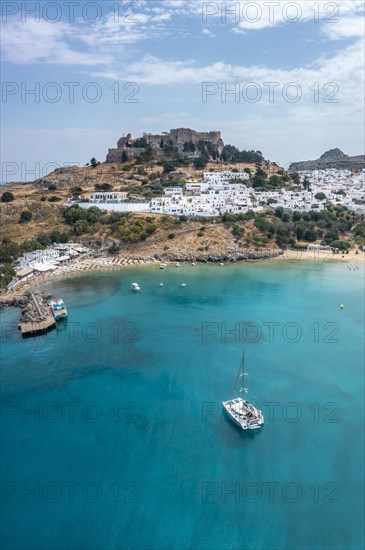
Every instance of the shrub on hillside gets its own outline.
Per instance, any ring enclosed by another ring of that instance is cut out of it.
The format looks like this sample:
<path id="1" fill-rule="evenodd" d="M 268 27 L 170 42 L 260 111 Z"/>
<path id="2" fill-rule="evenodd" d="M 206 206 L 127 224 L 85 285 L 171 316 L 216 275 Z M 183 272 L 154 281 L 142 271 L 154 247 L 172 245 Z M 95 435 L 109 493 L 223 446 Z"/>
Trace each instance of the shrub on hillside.
<path id="1" fill-rule="evenodd" d="M 1 202 L 10 202 L 14 201 L 15 198 L 13 194 L 12 193 L 7 191 L 8 192 L 4 192 L 1 197 Z"/>
<path id="2" fill-rule="evenodd" d="M 19 221 L 20 224 L 30 222 L 32 218 L 32 213 L 29 211 L 23 211 L 20 216 Z"/>

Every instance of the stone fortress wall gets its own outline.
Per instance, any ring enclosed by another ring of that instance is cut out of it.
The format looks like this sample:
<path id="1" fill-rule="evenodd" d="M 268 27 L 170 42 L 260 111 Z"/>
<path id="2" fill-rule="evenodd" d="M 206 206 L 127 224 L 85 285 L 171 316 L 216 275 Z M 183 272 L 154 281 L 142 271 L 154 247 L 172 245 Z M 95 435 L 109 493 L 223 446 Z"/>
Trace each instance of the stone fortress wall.
<path id="1" fill-rule="evenodd" d="M 163 132 L 159 134 L 143 133 L 142 136 L 146 141 L 154 150 L 157 155 L 162 155 L 163 151 L 161 147 L 161 143 L 165 144 L 171 141 L 173 145 L 177 147 L 179 151 L 182 151 L 185 142 L 191 142 L 196 145 L 200 140 L 209 141 L 216 145 L 219 149 L 223 148 L 224 144 L 222 140 L 220 131 L 198 132 L 189 128 L 179 128 L 177 129 L 172 129 L 168 132 Z M 129 159 L 134 158 L 138 156 L 146 150 L 142 148 L 133 147 L 134 140 L 129 132 L 127 135 L 120 138 L 117 143 L 117 148 L 109 149 L 107 155 L 106 162 L 121 162 L 123 159 L 123 152 L 127 154 Z M 128 143 L 133 146 L 127 146 Z"/>

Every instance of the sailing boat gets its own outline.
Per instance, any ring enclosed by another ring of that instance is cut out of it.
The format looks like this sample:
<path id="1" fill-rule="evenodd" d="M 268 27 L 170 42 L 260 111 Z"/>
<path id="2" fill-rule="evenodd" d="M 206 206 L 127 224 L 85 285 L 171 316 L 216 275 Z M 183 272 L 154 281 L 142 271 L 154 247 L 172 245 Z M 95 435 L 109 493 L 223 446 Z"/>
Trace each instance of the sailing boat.
<path id="1" fill-rule="evenodd" d="M 232 399 L 221 403 L 232 421 L 244 430 L 248 429 L 252 430 L 261 428 L 264 423 L 264 418 L 262 412 L 252 404 L 240 397 L 234 397 L 236 388 L 239 380 L 241 379 L 242 383 L 239 391 L 242 393 L 248 393 L 248 388 L 245 387 L 244 377 L 248 375 L 244 370 L 244 351 L 243 353 L 241 363 L 238 372 L 232 394 Z"/>

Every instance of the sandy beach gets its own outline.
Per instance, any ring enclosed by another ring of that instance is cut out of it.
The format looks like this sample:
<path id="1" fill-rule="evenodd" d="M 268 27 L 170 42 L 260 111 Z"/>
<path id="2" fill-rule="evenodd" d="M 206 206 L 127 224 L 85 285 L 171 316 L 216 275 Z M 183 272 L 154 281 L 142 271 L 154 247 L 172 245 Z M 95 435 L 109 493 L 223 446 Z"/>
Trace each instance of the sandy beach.
<path id="1" fill-rule="evenodd" d="M 34 287 L 49 281 L 88 272 L 106 272 L 123 269 L 127 267 L 133 267 L 149 265 L 159 265 L 160 261 L 149 259 L 137 259 L 122 257 L 105 257 L 86 258 L 61 267 L 51 272 L 35 274 L 29 279 L 20 283 L 13 292 L 8 292 L 1 295 L 2 300 L 18 295 L 26 294 Z M 285 261 L 292 264 L 296 262 L 306 261 L 331 263 L 346 262 L 357 266 L 365 263 L 365 253 L 353 249 L 347 254 L 335 254 L 330 251 L 304 251 L 286 250 L 282 255 L 268 260 L 271 262 L 281 262 Z M 262 261 L 260 260 L 250 260 L 253 261 Z"/>
<path id="2" fill-rule="evenodd" d="M 286 250 L 282 255 L 274 260 L 287 261 L 292 263 L 296 261 L 302 261 L 304 260 L 309 261 L 331 263 L 346 262 L 360 264 L 365 264 L 365 252 L 361 252 L 353 249 L 346 253 L 340 253 L 336 254 L 329 250 L 312 250 L 306 251 Z"/>
<path id="3" fill-rule="evenodd" d="M 160 263 L 153 260 L 136 259 L 117 257 L 106 257 L 88 258 L 74 262 L 66 266 L 61 267 L 53 271 L 44 273 L 37 273 L 27 280 L 25 280 L 16 287 L 13 292 L 8 292 L 1 295 L 2 300 L 6 300 L 7 297 L 11 297 L 28 293 L 34 287 L 45 282 L 79 274 L 89 272 L 108 272 L 114 270 L 119 270 L 128 267 L 134 267 L 144 265 L 150 265 L 156 263 Z"/>

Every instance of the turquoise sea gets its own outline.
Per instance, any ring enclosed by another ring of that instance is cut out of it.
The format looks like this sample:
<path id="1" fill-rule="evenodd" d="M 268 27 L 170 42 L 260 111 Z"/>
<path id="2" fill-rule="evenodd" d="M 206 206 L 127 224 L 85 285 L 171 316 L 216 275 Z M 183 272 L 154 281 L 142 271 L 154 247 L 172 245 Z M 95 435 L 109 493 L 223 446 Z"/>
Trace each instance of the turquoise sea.
<path id="1" fill-rule="evenodd" d="M 269 263 L 169 267 L 164 271 L 149 267 L 68 278 L 42 286 L 66 301 L 70 319 L 46 336 L 22 341 L 16 328 L 19 312 L 13 308 L 2 311 L 1 382 L 2 397 L 1 448 L 2 506 L 1 546 L 2 550 L 96 549 L 220 550 L 224 549 L 357 550 L 364 548 L 364 332 L 364 270 L 350 270 L 346 264 L 284 262 Z M 241 432 L 221 412 L 221 401 L 229 398 L 244 349 L 251 398 L 264 410 L 265 426 L 259 433 Z M 129 289 L 135 280 L 143 288 L 138 295 Z"/>

